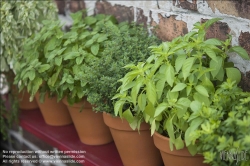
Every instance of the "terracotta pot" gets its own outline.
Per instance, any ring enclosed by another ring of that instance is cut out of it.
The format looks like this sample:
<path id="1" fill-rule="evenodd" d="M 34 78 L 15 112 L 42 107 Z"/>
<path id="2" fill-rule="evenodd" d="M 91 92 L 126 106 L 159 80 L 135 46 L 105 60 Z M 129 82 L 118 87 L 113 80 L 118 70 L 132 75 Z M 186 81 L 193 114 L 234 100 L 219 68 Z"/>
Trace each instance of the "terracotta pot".
<path id="1" fill-rule="evenodd" d="M 167 137 L 165 137 L 160 134 L 156 132 L 155 132 L 153 136 L 155 146 L 160 150 L 164 163 L 165 166 L 184 166 L 182 165 L 189 166 L 210 166 L 204 163 L 203 162 L 204 159 L 202 155 L 198 155 L 192 156 L 189 152 L 187 148 L 186 148 L 179 150 L 174 149 L 172 152 L 170 149 L 169 142 L 169 138 Z"/>
<path id="2" fill-rule="evenodd" d="M 72 123 L 72 120 L 67 108 L 61 101 L 59 102 L 57 102 L 57 98 L 55 97 L 51 98 L 50 99 L 46 93 L 45 98 L 44 104 L 39 101 L 39 94 L 38 92 L 35 96 L 35 98 L 38 104 L 43 117 L 46 123 L 47 124 L 53 126 L 62 126 L 67 125 Z"/>
<path id="3" fill-rule="evenodd" d="M 136 130 L 132 130 L 126 120 L 123 120 L 118 117 L 113 117 L 112 115 L 105 113 L 103 113 L 104 121 L 105 122 L 107 126 L 109 126 L 115 143 L 124 166 L 162 166 L 163 164 L 160 154 L 159 150 L 156 148 L 153 142 L 153 139 L 150 134 L 150 127 L 148 124 L 144 123 L 141 124 L 140 131 Z"/>
<path id="4" fill-rule="evenodd" d="M 66 106 L 67 106 L 71 116 L 81 142 L 88 145 L 100 145 L 109 143 L 113 141 L 113 139 L 108 127 L 104 124 L 103 117 L 101 112 L 94 112 L 90 103 L 85 99 L 84 98 L 83 102 L 77 103 L 73 105 L 72 106 L 68 104 L 67 100 L 64 97 L 63 102 Z M 81 112 L 80 111 L 82 106 L 83 106 L 83 108 Z"/>
<path id="5" fill-rule="evenodd" d="M 35 99 L 32 101 L 31 102 L 29 101 L 30 95 L 27 91 L 28 90 L 25 90 L 21 91 L 19 94 L 18 92 L 19 107 L 20 109 L 25 110 L 30 110 L 39 108 L 39 107 Z"/>

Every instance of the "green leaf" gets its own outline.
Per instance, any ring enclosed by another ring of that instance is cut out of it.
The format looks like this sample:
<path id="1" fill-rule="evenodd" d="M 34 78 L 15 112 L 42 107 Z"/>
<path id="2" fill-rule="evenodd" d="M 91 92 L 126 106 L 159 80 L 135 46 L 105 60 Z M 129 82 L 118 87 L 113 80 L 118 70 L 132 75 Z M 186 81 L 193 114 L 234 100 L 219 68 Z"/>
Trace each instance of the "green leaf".
<path id="1" fill-rule="evenodd" d="M 166 80 L 168 84 L 172 87 L 174 82 L 174 78 L 175 74 L 173 66 L 169 63 L 168 65 L 167 63 L 166 72 Z"/>
<path id="2" fill-rule="evenodd" d="M 114 110 L 115 116 L 118 116 L 118 112 L 121 118 L 122 116 L 122 112 L 123 106 L 125 102 L 126 101 L 120 100 L 116 102 L 114 106 Z"/>
<path id="3" fill-rule="evenodd" d="M 144 111 L 146 106 L 146 95 L 142 93 L 138 96 L 138 105 L 141 110 Z"/>
<path id="4" fill-rule="evenodd" d="M 154 117 L 156 117 L 161 114 L 162 114 L 163 111 L 168 108 L 169 105 L 166 103 L 160 103 L 157 107 L 155 111 Z"/>
<path id="5" fill-rule="evenodd" d="M 188 147 L 187 145 L 188 150 L 193 157 L 196 153 L 197 155 L 197 146 L 192 144 L 191 143 Z"/>
<path id="6" fill-rule="evenodd" d="M 99 50 L 99 44 L 97 43 L 91 46 L 91 52 L 95 55 L 97 55 Z"/>
<path id="7" fill-rule="evenodd" d="M 196 59 L 195 57 L 190 57 L 186 59 L 182 67 L 182 71 L 184 79 L 185 81 L 186 79 L 190 74 L 191 69 Z"/>
<path id="8" fill-rule="evenodd" d="M 184 142 L 181 137 L 181 134 L 177 139 L 176 137 L 175 144 L 176 150 L 179 150 L 184 148 Z"/>
<path id="9" fill-rule="evenodd" d="M 179 71 L 182 67 L 184 63 L 187 56 L 184 54 L 182 55 L 178 55 L 177 59 L 176 57 L 175 65 L 175 69 L 178 74 Z"/>
<path id="10" fill-rule="evenodd" d="M 212 39 L 209 39 L 205 41 L 204 42 L 204 43 L 212 45 L 217 45 L 218 46 L 222 45 L 222 42 L 219 40 L 215 38 L 210 38 Z"/>
<path id="11" fill-rule="evenodd" d="M 183 98 L 181 98 L 176 102 L 179 104 L 185 107 L 189 107 L 191 102 L 188 98 L 181 97 Z"/>
<path id="12" fill-rule="evenodd" d="M 206 47 L 204 50 L 209 57 L 216 62 L 217 62 L 217 57 L 215 52 L 211 49 Z"/>
<path id="13" fill-rule="evenodd" d="M 145 108 L 145 113 L 149 115 L 150 117 L 154 117 L 155 111 L 155 109 L 151 102 L 148 102 L 148 104 Z"/>
<path id="14" fill-rule="evenodd" d="M 127 109 L 124 113 L 123 111 L 123 117 L 130 123 L 132 123 L 134 120 L 134 118 L 130 110 L 131 109 Z"/>
<path id="15" fill-rule="evenodd" d="M 240 55 L 243 59 L 250 60 L 250 56 L 248 54 L 245 49 L 239 46 L 233 46 L 235 47 L 231 47 L 229 50 L 229 52 L 235 52 Z"/>
<path id="16" fill-rule="evenodd" d="M 135 86 L 132 88 L 131 93 L 132 100 L 134 105 L 136 105 L 136 104 L 138 93 L 143 83 L 142 81 L 144 80 L 140 79 L 137 79 L 136 82 Z"/>
<path id="17" fill-rule="evenodd" d="M 201 85 L 197 85 L 196 87 L 195 85 L 195 90 L 199 93 L 204 96 L 209 97 L 208 92 L 205 87 L 204 87 Z"/>
<path id="18" fill-rule="evenodd" d="M 174 86 L 174 88 L 170 91 L 173 92 L 177 92 L 183 90 L 187 85 L 183 83 L 178 83 L 178 84 Z"/>
<path id="19" fill-rule="evenodd" d="M 42 64 L 44 65 L 40 65 L 38 69 L 38 71 L 39 73 L 43 73 L 44 72 L 50 68 L 50 65 L 48 64 Z"/>
<path id="20" fill-rule="evenodd" d="M 160 99 L 162 95 L 165 84 L 165 80 L 163 79 L 159 79 L 161 80 L 157 81 L 156 86 L 157 98 Z"/>
<path id="21" fill-rule="evenodd" d="M 97 40 L 98 43 L 100 43 L 108 39 L 107 37 L 108 36 L 103 34 L 101 35 L 100 36 Z"/>
<path id="22" fill-rule="evenodd" d="M 84 47 L 88 47 L 94 43 L 94 40 L 91 39 L 89 40 L 85 43 Z"/>
<path id="23" fill-rule="evenodd" d="M 58 66 L 60 66 L 62 62 L 62 56 L 58 56 L 60 57 L 56 57 L 55 60 L 55 64 Z"/>
<path id="24" fill-rule="evenodd" d="M 30 81 L 33 81 L 35 77 L 35 70 L 30 70 L 28 73 L 28 74 Z"/>
<path id="25" fill-rule="evenodd" d="M 81 64 L 84 58 L 84 56 L 80 56 L 76 58 L 76 64 L 79 65 Z"/>
<path id="26" fill-rule="evenodd" d="M 237 84 L 239 83 L 241 79 L 241 75 L 240 71 L 236 68 L 226 68 L 226 74 L 228 78 L 232 81 L 236 81 L 236 85 Z"/>
<path id="27" fill-rule="evenodd" d="M 151 137 L 153 135 L 156 129 L 156 126 L 155 119 L 154 119 L 151 124 Z"/>
<path id="28" fill-rule="evenodd" d="M 202 84 L 201 85 L 205 87 L 209 92 L 214 92 L 215 90 L 213 83 L 210 81 L 211 80 L 206 77 L 205 76 L 202 80 Z"/>
<path id="29" fill-rule="evenodd" d="M 195 94 L 194 92 L 193 98 L 198 101 L 205 104 L 205 105 L 209 105 L 210 103 L 210 102 L 209 98 L 203 95 L 201 95 L 201 94 L 196 92 Z"/>
<path id="30" fill-rule="evenodd" d="M 87 23 L 85 24 L 92 25 L 93 24 L 98 20 L 94 17 L 92 16 L 88 16 L 84 18 L 84 21 Z"/>
<path id="31" fill-rule="evenodd" d="M 170 140 L 171 143 L 175 143 L 175 138 L 173 125 L 172 121 L 173 117 L 172 118 L 168 118 L 164 127 L 166 128 L 169 136 Z M 170 145 L 170 147 L 171 151 L 173 151 L 173 146 L 172 149 Z"/>
<path id="32" fill-rule="evenodd" d="M 225 73 L 224 69 L 225 68 L 221 67 L 218 74 L 216 76 L 217 79 L 221 81 L 223 81 Z"/>
<path id="33" fill-rule="evenodd" d="M 202 108 L 202 104 L 198 101 L 194 100 L 196 101 L 192 101 L 190 105 L 190 107 L 193 112 L 197 112 L 201 110 Z"/>
<path id="34" fill-rule="evenodd" d="M 146 84 L 146 95 L 149 101 L 154 105 L 156 101 L 157 97 L 156 96 L 156 89 L 154 84 L 152 80 L 148 80 L 148 82 Z"/>
<path id="35" fill-rule="evenodd" d="M 69 52 L 65 54 L 64 53 L 64 58 L 63 59 L 65 60 L 74 59 L 79 56 L 80 56 L 80 53 L 78 52 Z"/>
<path id="36" fill-rule="evenodd" d="M 216 77 L 220 70 L 221 67 L 222 69 L 223 65 L 223 61 L 222 57 L 216 57 L 217 61 L 211 60 L 210 63 L 210 68 L 215 70 L 211 71 L 211 73 L 214 79 Z"/>
<path id="37" fill-rule="evenodd" d="M 202 124 L 204 120 L 201 118 L 196 118 L 193 120 L 192 121 L 189 128 L 186 130 L 185 135 L 185 140 L 186 146 L 189 146 L 191 144 L 192 138 L 190 137 L 191 133 L 192 133 Z"/>

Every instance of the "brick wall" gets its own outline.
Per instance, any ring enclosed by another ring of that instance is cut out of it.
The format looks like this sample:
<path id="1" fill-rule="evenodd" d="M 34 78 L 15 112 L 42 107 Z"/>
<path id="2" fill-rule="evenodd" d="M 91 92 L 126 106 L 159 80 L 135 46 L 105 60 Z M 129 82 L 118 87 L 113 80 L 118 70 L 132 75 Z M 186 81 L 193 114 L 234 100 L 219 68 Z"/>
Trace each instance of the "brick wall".
<path id="1" fill-rule="evenodd" d="M 213 25 L 208 32 L 207 38 L 215 37 L 221 39 L 225 39 L 228 34 L 232 35 L 232 45 L 239 45 L 246 49 L 250 56 L 250 1 L 246 0 L 163 0 L 159 0 L 127 1 L 129 0 L 120 1 L 106 0 L 108 1 L 82 0 L 77 1 L 69 0 L 62 1 L 60 0 L 55 0 L 58 6 L 60 17 L 69 23 L 71 22 L 68 16 L 70 12 L 75 12 L 82 9 L 88 9 L 88 14 L 90 15 L 100 13 L 115 15 L 118 21 L 133 21 L 147 25 L 159 27 L 156 33 L 158 37 L 164 41 L 171 40 L 177 36 L 185 34 L 192 29 L 192 25 L 196 22 L 216 17 L 223 18 L 221 21 Z M 235 66 L 241 70 L 242 74 L 242 80 L 240 84 L 245 91 L 250 91 L 250 61 L 245 61 L 237 55 L 230 55 L 230 61 L 234 62 Z"/>

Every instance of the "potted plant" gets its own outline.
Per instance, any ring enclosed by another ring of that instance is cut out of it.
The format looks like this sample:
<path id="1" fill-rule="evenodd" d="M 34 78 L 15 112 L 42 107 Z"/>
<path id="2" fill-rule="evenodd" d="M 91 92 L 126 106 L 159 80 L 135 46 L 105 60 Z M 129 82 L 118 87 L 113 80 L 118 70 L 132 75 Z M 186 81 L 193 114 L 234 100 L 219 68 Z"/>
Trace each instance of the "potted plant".
<path id="1" fill-rule="evenodd" d="M 147 30 L 140 25 L 136 25 L 135 23 L 129 24 L 127 22 L 123 22 L 118 25 L 106 25 L 103 29 L 104 33 L 110 36 L 109 40 L 104 41 L 104 49 L 100 53 L 100 58 L 95 60 L 86 70 L 88 74 L 84 75 L 83 79 L 88 82 L 87 95 L 87 100 L 94 106 L 93 109 L 99 112 L 103 112 L 104 122 L 109 127 L 115 143 L 124 165 L 137 166 L 137 165 L 152 166 L 162 165 L 162 161 L 159 152 L 154 145 L 151 137 L 150 136 L 150 126 L 146 124 L 142 124 L 139 132 L 130 128 L 129 124 L 126 120 L 122 120 L 118 117 L 114 117 L 114 102 L 111 100 L 114 94 L 116 94 L 117 88 L 121 85 L 117 81 L 125 75 L 126 71 L 127 70 L 122 67 L 127 64 L 145 60 L 149 56 L 148 49 L 149 46 L 158 44 L 159 40 L 153 36 L 149 36 Z"/>
<path id="2" fill-rule="evenodd" d="M 35 97 L 45 121 L 48 125 L 57 126 L 66 125 L 72 123 L 72 120 L 65 105 L 61 103 L 57 103 L 57 99 L 54 93 L 50 89 L 48 84 L 53 74 L 59 70 L 54 66 L 59 62 L 56 60 L 52 61 L 48 61 L 48 51 L 55 50 L 55 47 L 59 47 L 62 41 L 62 37 L 65 33 L 61 30 L 62 26 L 59 20 L 43 20 L 43 27 L 38 33 L 34 34 L 29 38 L 25 42 L 23 48 L 23 55 L 16 64 L 18 69 L 16 73 L 15 80 L 14 84 L 18 84 L 20 92 L 25 87 L 30 94 L 30 101 L 32 101 Z M 58 52 L 55 53 L 58 54 Z"/>
<path id="3" fill-rule="evenodd" d="M 239 82 L 241 76 L 239 70 L 233 67 L 233 63 L 227 61 L 227 53 L 232 52 L 236 52 L 244 58 L 248 58 L 246 51 L 242 48 L 238 46 L 230 47 L 231 40 L 230 36 L 225 42 L 214 38 L 210 39 L 205 39 L 206 31 L 212 24 L 221 19 L 215 18 L 209 20 L 202 24 L 196 22 L 192 31 L 183 36 L 178 37 L 169 42 L 164 42 L 160 45 L 151 47 L 152 54 L 145 62 L 141 62 L 136 65 L 132 64 L 125 66 L 131 70 L 120 81 L 123 83 L 119 89 L 119 93 L 115 95 L 113 99 L 118 99 L 115 104 L 115 115 L 119 115 L 124 118 L 129 120 L 131 126 L 135 127 L 140 125 L 141 121 L 145 121 L 151 125 L 151 134 L 153 135 L 155 143 L 158 148 L 164 149 L 169 152 L 161 152 L 162 156 L 167 156 L 167 160 L 163 158 L 165 166 L 169 163 L 176 165 L 181 163 L 189 163 L 192 165 L 202 165 L 203 158 L 201 155 L 197 164 L 186 157 L 182 159 L 176 156 L 176 153 L 183 152 L 182 156 L 192 155 L 197 154 L 195 143 L 190 141 L 190 134 L 198 128 L 202 122 L 199 118 L 192 121 L 192 123 L 188 122 L 189 117 L 192 112 L 190 105 L 193 101 L 198 101 L 206 105 L 210 105 L 215 89 L 229 78 L 233 81 Z M 156 141 L 159 137 L 163 138 L 168 137 L 169 143 L 159 145 Z M 168 159 L 175 157 L 175 162 Z M 184 146 L 188 148 L 183 150 Z M 173 157 L 171 151 L 175 154 Z M 186 162 L 184 159 L 189 160 Z"/>
<path id="4" fill-rule="evenodd" d="M 100 14 L 93 16 L 87 16 L 82 19 L 82 11 L 80 11 L 72 15 L 73 24 L 69 31 L 65 35 L 65 40 L 63 46 L 61 47 L 66 48 L 62 56 L 62 65 L 63 67 L 58 79 L 54 83 L 50 85 L 50 88 L 57 92 L 59 99 L 63 99 L 64 104 L 66 104 L 69 110 L 75 126 L 81 141 L 85 144 L 92 145 L 97 145 L 104 144 L 114 141 L 108 128 L 104 123 L 101 113 L 97 113 L 92 110 L 92 105 L 86 100 L 87 90 L 89 85 L 87 80 L 84 79 L 84 75 L 89 75 L 88 71 L 85 69 L 89 66 L 97 59 L 101 57 L 100 53 L 104 48 L 104 41 L 109 40 L 109 34 L 105 34 L 103 31 L 103 27 L 107 24 L 113 25 L 117 23 L 113 16 Z"/>
<path id="5" fill-rule="evenodd" d="M 56 5 L 51 1 L 38 2 L 36 1 L 20 1 L 15 0 L 11 1 L 5 1 L 1 3 L 1 46 L 0 50 L 1 60 L 1 73 L 4 73 L 8 80 L 8 86 L 10 86 L 12 98 L 19 100 L 19 107 L 22 109 L 32 109 L 37 108 L 36 102 L 30 103 L 28 99 L 26 90 L 22 91 L 18 97 L 18 88 L 14 87 L 13 83 L 14 75 L 16 70 L 15 62 L 19 60 L 19 58 L 23 56 L 23 46 L 24 40 L 40 30 L 42 26 L 41 20 L 48 18 L 52 19 L 56 19 L 57 10 Z"/>
<path id="6" fill-rule="evenodd" d="M 190 124 L 197 119 L 201 119 L 202 123 L 197 129 L 190 134 L 190 141 L 195 142 L 197 147 L 198 151 L 203 153 L 204 158 L 204 162 L 213 165 L 227 166 L 234 165 L 246 166 L 250 164 L 249 159 L 250 155 L 248 152 L 250 149 L 250 145 L 249 138 L 250 132 L 249 128 L 250 124 L 250 116 L 249 112 L 250 108 L 250 92 L 242 92 L 242 89 L 238 87 L 236 83 L 228 80 L 220 85 L 213 96 L 213 99 L 209 105 L 205 105 L 198 101 L 192 101 L 190 105 L 192 112 L 188 120 Z"/>

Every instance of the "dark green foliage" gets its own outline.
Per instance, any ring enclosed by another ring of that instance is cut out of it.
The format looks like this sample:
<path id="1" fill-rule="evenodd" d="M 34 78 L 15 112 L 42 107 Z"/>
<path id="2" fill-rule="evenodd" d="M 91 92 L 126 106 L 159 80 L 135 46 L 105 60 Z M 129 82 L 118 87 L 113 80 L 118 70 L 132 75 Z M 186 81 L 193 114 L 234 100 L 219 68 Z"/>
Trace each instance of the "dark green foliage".
<path id="1" fill-rule="evenodd" d="M 112 98 L 115 95 L 118 88 L 121 84 L 118 80 L 122 78 L 125 74 L 126 70 L 124 66 L 131 63 L 136 63 L 140 61 L 145 61 L 148 57 L 150 53 L 148 47 L 152 45 L 156 45 L 159 44 L 159 40 L 153 36 L 149 36 L 146 29 L 145 29 L 140 25 L 131 24 L 131 25 L 125 22 L 118 25 L 106 25 L 103 29 L 104 33 L 110 36 L 110 39 L 104 42 L 104 49 L 101 53 L 101 57 L 93 62 L 93 64 L 87 68 L 87 74 L 84 79 L 86 79 L 89 85 L 87 94 L 89 102 L 93 104 L 96 111 L 104 111 L 109 113 L 114 114 L 114 107 L 113 103 Z"/>

